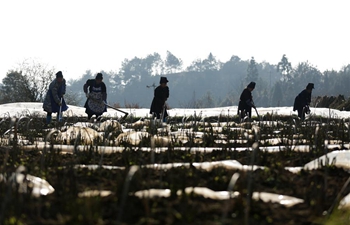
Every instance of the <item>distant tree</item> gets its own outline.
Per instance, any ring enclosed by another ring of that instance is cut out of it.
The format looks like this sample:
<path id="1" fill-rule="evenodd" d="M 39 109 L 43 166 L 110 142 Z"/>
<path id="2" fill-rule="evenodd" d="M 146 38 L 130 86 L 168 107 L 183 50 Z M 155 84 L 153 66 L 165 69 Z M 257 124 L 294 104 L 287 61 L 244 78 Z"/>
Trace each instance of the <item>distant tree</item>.
<path id="1" fill-rule="evenodd" d="M 321 72 L 315 67 L 313 66 L 308 62 L 300 62 L 294 69 L 292 74 L 293 78 L 293 83 L 295 87 L 305 88 L 308 83 L 314 83 L 316 87 L 320 87 L 321 81 L 323 80 L 323 76 Z M 319 88 L 315 89 L 319 91 Z"/>
<path id="2" fill-rule="evenodd" d="M 124 89 L 125 85 L 127 85 L 136 82 L 140 82 L 154 75 L 164 72 L 163 61 L 158 53 L 148 55 L 146 58 L 141 58 L 135 57 L 130 60 L 125 58 L 118 73 L 114 76 L 114 83 L 118 85 L 120 89 Z M 173 69 L 179 68 L 170 63 L 169 66 Z M 175 63 L 175 59 L 169 56 L 169 60 Z M 123 86 L 119 86 L 120 84 Z"/>
<path id="3" fill-rule="evenodd" d="M 238 104 L 240 94 L 250 81 L 255 81 L 257 86 L 253 93 L 255 103 L 259 106 L 292 106 L 295 96 L 310 82 L 315 83 L 314 97 L 320 94 L 339 95 L 349 95 L 350 75 L 350 65 L 339 71 L 326 71 L 324 75 L 309 63 L 304 63 L 292 68 L 285 54 L 279 65 L 264 62 L 258 63 L 253 60 L 242 60 L 237 56 L 232 56 L 230 60 L 220 64 L 218 60 L 216 65 L 214 55 L 210 54 L 205 60 L 198 59 L 194 60 L 191 65 L 180 73 L 169 75 L 171 95 L 168 102 L 173 107 L 181 107 L 192 108 L 212 106 L 225 106 Z M 116 72 L 104 73 L 104 81 L 107 85 L 108 99 L 109 104 L 128 105 L 137 104 L 141 107 L 149 107 L 153 97 L 153 88 L 158 85 L 160 76 L 166 72 L 175 72 L 179 70 L 166 68 L 165 63 L 157 52 L 142 58 L 136 57 L 124 60 L 120 70 Z M 74 96 L 72 101 L 82 99 L 81 105 L 85 102 L 85 97 L 81 87 L 86 80 L 94 78 L 96 74 L 89 73 L 78 81 L 68 82 L 67 93 L 73 92 Z M 69 104 L 73 104 L 67 96 L 66 98 Z M 287 75 L 291 78 L 287 81 Z M 168 67 L 171 60 L 168 60 Z M 215 98 L 211 93 L 215 93 Z"/>
<path id="4" fill-rule="evenodd" d="M 247 67 L 248 65 L 247 61 L 243 61 L 237 56 L 232 56 L 230 60 L 222 64 L 219 71 L 221 75 L 217 78 L 221 78 L 221 80 L 230 86 L 230 89 L 240 89 L 240 83 L 243 77 L 243 79 L 245 79 Z"/>
<path id="5" fill-rule="evenodd" d="M 331 95 L 333 90 L 332 91 L 333 87 L 332 89 L 333 83 L 331 77 L 335 77 L 337 74 L 337 72 L 333 70 L 332 71 L 328 71 L 328 70 L 323 73 L 324 76 L 322 90 L 324 90 L 324 94 L 327 95 Z"/>
<path id="6" fill-rule="evenodd" d="M 140 73 L 142 66 L 142 59 L 137 57 L 134 57 L 134 58 L 130 60 L 126 59 L 123 60 L 121 67 L 119 71 L 119 76 L 123 81 L 124 85 L 131 83 L 135 80 L 140 80 L 141 78 L 141 73 Z"/>
<path id="7" fill-rule="evenodd" d="M 173 55 L 170 51 L 167 51 L 166 59 L 165 61 L 165 65 L 166 73 L 174 73 L 180 71 L 182 68 L 182 60 Z"/>
<path id="8" fill-rule="evenodd" d="M 255 57 L 252 57 L 249 63 L 247 70 L 246 82 L 248 83 L 249 82 L 254 81 L 256 82 L 258 78 L 258 71 L 255 59 L 253 58 Z"/>
<path id="9" fill-rule="evenodd" d="M 120 97 L 121 91 L 120 87 L 122 86 L 122 82 L 120 78 L 116 73 L 112 71 L 108 72 L 104 71 L 100 71 L 103 75 L 103 81 L 105 84 L 107 88 L 107 102 L 110 103 L 115 103 L 122 100 Z M 93 75 L 93 78 L 96 78 L 95 77 L 97 73 Z"/>
<path id="10" fill-rule="evenodd" d="M 13 71 L 9 71 L 6 75 L 4 79 L 2 81 L 3 85 L 1 87 L 1 98 L 0 102 L 3 103 L 24 102 L 32 102 L 36 101 L 36 95 L 35 93 L 30 86 L 30 82 L 28 81 L 27 77 L 22 74 L 22 72 Z"/>
<path id="11" fill-rule="evenodd" d="M 83 86 L 86 82 L 89 79 L 93 79 L 94 77 L 90 70 L 87 70 L 82 76 L 81 78 L 68 81 L 67 84 L 65 100 L 66 100 L 67 104 L 75 105 L 78 106 L 78 105 L 83 106 L 86 100 L 85 94 L 84 94 L 83 90 Z M 70 96 L 72 95 L 75 97 L 71 98 Z M 69 96 L 67 96 L 68 93 Z"/>
<path id="12" fill-rule="evenodd" d="M 75 90 L 68 88 L 67 87 L 66 94 L 64 95 L 64 99 L 67 104 L 77 106 L 81 105 L 82 107 L 82 101 L 86 100 L 85 99 L 81 93 L 83 92 L 77 93 Z"/>
<path id="13" fill-rule="evenodd" d="M 49 85 L 52 81 L 54 78 L 55 72 L 56 74 L 55 68 L 51 68 L 46 64 L 33 59 L 26 59 L 21 63 L 17 66 L 19 67 L 14 70 L 18 71 L 22 71 L 21 72 L 26 78 L 28 82 L 30 89 L 32 92 L 35 98 L 33 101 L 43 101 L 43 100 L 45 96 Z"/>
<path id="14" fill-rule="evenodd" d="M 205 95 L 198 101 L 196 106 L 198 107 L 196 108 L 210 108 L 215 106 L 215 101 L 213 97 L 211 92 L 209 91 L 207 91 Z"/>
<path id="15" fill-rule="evenodd" d="M 283 98 L 283 94 L 282 89 L 283 83 L 281 81 L 277 81 L 279 82 L 276 82 L 273 88 L 273 91 L 271 105 L 274 106 L 281 106 Z"/>
<path id="16" fill-rule="evenodd" d="M 226 95 L 225 95 L 223 99 L 220 103 L 219 105 L 220 107 L 231 106 L 235 104 L 238 97 L 239 97 L 235 90 L 231 90 L 229 91 L 228 91 Z"/>
<path id="17" fill-rule="evenodd" d="M 331 79 L 328 79 L 328 80 L 330 87 L 328 87 L 332 90 L 333 94 L 333 95 L 337 95 L 341 94 L 346 96 L 348 97 L 350 96 L 350 92 L 349 88 L 350 84 L 350 64 L 348 65 L 343 67 L 339 72 L 335 73 L 333 72 L 329 73 Z M 320 89 L 319 85 L 316 85 L 315 83 L 315 92 L 319 90 Z"/>
<path id="18" fill-rule="evenodd" d="M 292 79 L 291 75 L 292 69 L 293 71 L 291 64 L 288 60 L 288 59 L 285 54 L 282 57 L 281 61 L 277 64 L 277 72 L 281 72 L 283 76 L 283 80 L 288 81 Z"/>
<path id="19" fill-rule="evenodd" d="M 150 55 L 146 58 L 151 58 L 152 64 L 152 70 L 151 74 L 154 75 L 160 75 L 164 73 L 164 63 L 159 53 L 155 53 L 152 55 Z"/>
<path id="20" fill-rule="evenodd" d="M 155 54 L 148 54 L 146 58 L 142 59 L 141 64 L 141 71 L 140 71 L 142 78 L 149 77 L 153 75 L 156 75 L 153 70 L 156 69 L 163 69 L 163 63 L 161 59 L 161 56 L 157 53 L 153 53 Z"/>
<path id="21" fill-rule="evenodd" d="M 261 106 L 265 107 L 267 106 L 271 106 L 269 99 L 270 101 L 270 90 L 267 89 L 265 85 L 265 88 L 262 88 L 262 91 L 259 92 L 259 95 L 256 102 L 255 101 L 256 105 L 257 106 Z"/>
<path id="22" fill-rule="evenodd" d="M 209 71 L 218 70 L 220 66 L 219 62 L 216 59 L 212 54 L 211 52 L 210 54 L 209 54 L 207 59 L 203 60 L 202 65 L 203 63 L 203 69 L 207 71 Z"/>
<path id="23" fill-rule="evenodd" d="M 233 57 L 232 55 L 229 62 L 236 63 L 240 62 L 241 60 L 241 58 L 237 56 L 233 55 Z"/>
<path id="24" fill-rule="evenodd" d="M 180 103 L 180 107 L 189 108 L 196 108 L 197 106 L 197 102 L 198 102 L 196 98 L 196 93 L 194 90 L 192 93 L 192 97 L 189 99 L 185 99 L 185 102 Z"/>
<path id="25" fill-rule="evenodd" d="M 196 59 L 198 60 L 193 61 L 190 66 L 189 65 L 186 69 L 186 71 L 190 72 L 194 71 L 192 72 L 203 72 L 204 70 L 204 66 L 203 68 L 202 60 L 200 59 Z"/>

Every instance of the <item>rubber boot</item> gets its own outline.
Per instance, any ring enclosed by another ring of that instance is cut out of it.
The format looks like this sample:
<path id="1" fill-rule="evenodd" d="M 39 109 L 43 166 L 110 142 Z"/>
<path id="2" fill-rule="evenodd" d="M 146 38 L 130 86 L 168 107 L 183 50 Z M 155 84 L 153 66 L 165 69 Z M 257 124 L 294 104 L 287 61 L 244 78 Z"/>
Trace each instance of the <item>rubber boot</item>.
<path id="1" fill-rule="evenodd" d="M 51 115 L 47 115 L 46 120 L 46 124 L 50 124 L 52 119 L 52 116 Z"/>

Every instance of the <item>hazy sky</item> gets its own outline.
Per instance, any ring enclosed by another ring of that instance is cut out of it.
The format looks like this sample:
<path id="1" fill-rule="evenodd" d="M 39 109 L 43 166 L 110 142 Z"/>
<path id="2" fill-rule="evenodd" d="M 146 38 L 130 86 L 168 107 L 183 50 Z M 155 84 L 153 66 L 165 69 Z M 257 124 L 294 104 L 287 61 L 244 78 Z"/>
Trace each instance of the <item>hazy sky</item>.
<path id="1" fill-rule="evenodd" d="M 228 61 L 233 54 L 246 61 L 253 56 L 259 62 L 266 61 L 276 65 L 285 53 L 293 67 L 299 62 L 308 61 L 322 71 L 329 69 L 338 70 L 350 63 L 350 37 L 349 26 L 350 16 L 349 12 L 350 0 L 226 0 L 111 0 L 61 0 L 57 1 L 45 0 L 1 0 L 0 5 L 0 80 L 4 77 L 9 69 L 16 68 L 17 64 L 28 58 L 32 58 L 64 72 L 65 78 L 77 78 L 89 69 L 96 73 L 101 70 L 117 72 L 124 58 L 143 57 L 158 51 L 164 58 L 167 50 L 183 60 L 186 67 L 194 60 L 206 58 L 210 52 L 220 61 Z"/>

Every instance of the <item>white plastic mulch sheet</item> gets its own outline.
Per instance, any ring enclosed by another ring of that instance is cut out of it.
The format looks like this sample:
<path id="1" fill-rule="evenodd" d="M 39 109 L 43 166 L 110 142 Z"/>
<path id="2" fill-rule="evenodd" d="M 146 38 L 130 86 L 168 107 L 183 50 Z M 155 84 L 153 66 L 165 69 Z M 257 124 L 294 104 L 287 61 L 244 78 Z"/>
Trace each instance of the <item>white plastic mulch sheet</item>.
<path id="1" fill-rule="evenodd" d="M 329 165 L 333 165 L 339 168 L 342 168 L 346 170 L 350 170 L 350 150 L 341 150 L 337 151 L 334 151 L 320 157 L 304 165 L 303 169 L 308 169 L 308 170 L 321 168 L 322 166 Z"/>
<path id="2" fill-rule="evenodd" d="M 78 196 L 81 197 L 98 197 L 96 196 L 102 197 L 106 197 L 114 193 L 110 192 L 112 191 L 106 190 L 89 190 L 87 191 L 86 191 L 78 193 Z"/>
<path id="3" fill-rule="evenodd" d="M 42 195 L 46 195 L 50 194 L 54 192 L 54 188 L 45 180 L 35 176 L 28 174 L 24 174 L 25 168 L 24 166 L 20 166 L 8 179 L 4 175 L 0 174 L 0 182 L 6 182 L 10 185 L 14 187 L 18 184 L 18 189 L 19 193 L 27 193 L 30 189 L 32 190 L 31 194 L 36 197 L 38 197 Z"/>
<path id="4" fill-rule="evenodd" d="M 350 209 L 350 193 L 346 195 L 340 202 L 338 208 L 341 209 Z"/>
<path id="5" fill-rule="evenodd" d="M 222 161 L 205 162 L 183 163 L 178 163 L 156 164 L 151 164 L 140 166 L 141 168 L 145 168 L 161 170 L 167 170 L 178 167 L 184 167 L 188 168 L 192 166 L 198 169 L 209 171 L 213 170 L 215 168 L 222 167 L 228 169 L 235 169 L 243 171 L 248 171 L 260 169 L 264 169 L 265 167 L 253 165 L 254 166 L 247 165 L 243 165 L 237 161 L 235 160 L 224 160 Z M 123 170 L 126 168 L 124 167 L 113 166 L 103 165 L 76 165 L 75 168 L 85 168 L 93 170 L 100 168 L 107 169 L 118 169 Z"/>
<path id="6" fill-rule="evenodd" d="M 261 200 L 265 202 L 269 202 L 278 203 L 287 207 L 291 207 L 297 204 L 305 202 L 303 201 L 305 200 L 289 196 L 276 194 L 264 192 L 254 192 L 251 198 L 257 201 Z M 218 191 L 214 191 L 205 187 L 189 187 L 185 189 L 185 193 L 188 194 L 194 193 L 194 194 L 202 196 L 205 198 L 216 200 L 228 200 L 236 197 L 240 195 L 239 192 Z M 141 198 L 153 198 L 162 197 L 166 198 L 171 196 L 171 189 L 150 189 L 148 190 L 144 190 L 138 191 L 134 193 L 135 196 Z M 179 190 L 176 194 L 181 195 L 183 191 Z"/>
<path id="7" fill-rule="evenodd" d="M 313 160 L 301 167 L 287 167 L 284 169 L 288 170 L 293 173 L 297 173 L 301 171 L 302 169 L 307 170 L 312 170 L 321 168 L 327 165 L 330 166 L 335 166 L 339 168 L 343 168 L 345 170 L 349 172 L 350 170 L 350 150 L 336 150 L 338 151 L 333 151 Z"/>

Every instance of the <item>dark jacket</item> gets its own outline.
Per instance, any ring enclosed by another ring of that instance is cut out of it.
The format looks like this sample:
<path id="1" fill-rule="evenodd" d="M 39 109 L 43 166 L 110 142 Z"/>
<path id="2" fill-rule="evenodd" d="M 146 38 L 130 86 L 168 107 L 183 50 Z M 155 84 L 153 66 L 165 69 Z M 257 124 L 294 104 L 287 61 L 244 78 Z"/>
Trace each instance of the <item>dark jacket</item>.
<path id="1" fill-rule="evenodd" d="M 294 103 L 293 111 L 300 110 L 307 105 L 310 105 L 311 101 L 311 92 L 308 92 L 305 88 L 303 91 L 296 96 Z"/>
<path id="2" fill-rule="evenodd" d="M 250 110 L 254 105 L 252 96 L 251 91 L 248 90 L 248 88 L 245 88 L 242 93 L 240 97 L 239 106 L 238 105 L 238 110 Z"/>
<path id="3" fill-rule="evenodd" d="M 68 107 L 63 97 L 66 91 L 66 83 L 65 79 L 60 83 L 55 79 L 50 83 L 49 88 L 46 94 L 43 105 L 44 111 L 54 113 L 59 112 L 60 108 L 59 104 L 62 98 L 62 105 L 61 110 L 62 112 L 67 110 L 69 108 Z"/>
<path id="4" fill-rule="evenodd" d="M 155 113 L 158 114 L 162 112 L 165 102 L 169 97 L 169 88 L 168 86 L 162 87 L 163 86 L 158 86 L 154 91 L 154 98 L 153 98 L 151 106 L 150 111 L 151 114 Z"/>
<path id="5" fill-rule="evenodd" d="M 107 90 L 106 86 L 104 82 L 102 82 L 99 84 L 97 84 L 95 79 L 88 79 L 85 84 L 84 83 L 83 89 L 85 93 L 89 93 L 97 92 L 101 93 L 102 97 L 102 100 L 106 101 L 107 99 Z M 89 89 L 89 92 L 88 91 Z"/>

